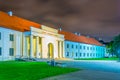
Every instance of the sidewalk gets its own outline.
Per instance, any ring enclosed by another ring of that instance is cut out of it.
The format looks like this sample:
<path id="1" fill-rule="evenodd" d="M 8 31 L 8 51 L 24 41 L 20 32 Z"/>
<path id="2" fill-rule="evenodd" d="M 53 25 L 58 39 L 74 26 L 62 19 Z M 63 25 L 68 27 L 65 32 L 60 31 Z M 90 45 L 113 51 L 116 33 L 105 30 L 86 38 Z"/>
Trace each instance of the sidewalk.
<path id="1" fill-rule="evenodd" d="M 79 71 L 67 74 L 63 75 L 61 75 L 57 76 L 44 79 L 39 79 L 42 80 L 120 80 L 120 73 L 106 72 L 101 71 L 87 70 L 83 70 Z"/>

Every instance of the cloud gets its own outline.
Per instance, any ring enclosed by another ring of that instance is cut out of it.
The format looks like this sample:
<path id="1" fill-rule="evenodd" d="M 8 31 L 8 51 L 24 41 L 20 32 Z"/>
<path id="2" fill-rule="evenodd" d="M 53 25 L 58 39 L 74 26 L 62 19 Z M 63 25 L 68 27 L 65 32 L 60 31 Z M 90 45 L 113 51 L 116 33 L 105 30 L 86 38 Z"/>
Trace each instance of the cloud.
<path id="1" fill-rule="evenodd" d="M 110 41 L 115 35 L 119 34 L 120 27 L 120 12 L 119 5 L 120 1 L 118 0 L 74 0 L 76 1 L 72 0 L 1 0 L 0 5 L 0 10 L 7 12 L 7 11 L 11 10 L 15 13 L 13 14 L 33 21 L 50 26 L 56 28 L 62 27 L 65 30 L 73 32 L 79 32 L 82 34 L 89 35 L 97 37 L 101 37 L 106 41 Z"/>

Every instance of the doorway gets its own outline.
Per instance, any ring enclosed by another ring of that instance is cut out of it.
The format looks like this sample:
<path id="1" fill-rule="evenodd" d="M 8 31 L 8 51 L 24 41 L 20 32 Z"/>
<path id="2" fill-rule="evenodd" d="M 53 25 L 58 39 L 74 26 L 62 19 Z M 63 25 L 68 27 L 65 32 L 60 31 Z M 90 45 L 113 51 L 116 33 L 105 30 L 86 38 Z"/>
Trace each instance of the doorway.
<path id="1" fill-rule="evenodd" d="M 52 43 L 49 43 L 48 46 L 48 58 L 52 59 L 53 57 L 54 59 L 54 48 Z"/>

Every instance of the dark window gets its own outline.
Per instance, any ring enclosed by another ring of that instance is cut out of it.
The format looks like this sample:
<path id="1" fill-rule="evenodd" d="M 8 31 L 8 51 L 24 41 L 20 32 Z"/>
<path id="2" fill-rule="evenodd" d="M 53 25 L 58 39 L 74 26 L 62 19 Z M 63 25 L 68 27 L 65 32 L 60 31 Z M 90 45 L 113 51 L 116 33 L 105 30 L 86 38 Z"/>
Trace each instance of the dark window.
<path id="1" fill-rule="evenodd" d="M 80 56 L 81 58 L 81 54 L 80 52 Z"/>
<path id="2" fill-rule="evenodd" d="M 96 46 L 96 50 L 97 52 L 97 48 Z"/>
<path id="3" fill-rule="evenodd" d="M 81 45 L 80 48 L 81 49 L 82 49 Z"/>
<path id="4" fill-rule="evenodd" d="M 76 48 L 77 50 L 77 46 L 76 44 Z"/>
<path id="5" fill-rule="evenodd" d="M 14 48 L 10 48 L 9 50 L 9 54 L 10 56 L 14 56 Z"/>
<path id="6" fill-rule="evenodd" d="M 83 55 L 85 58 L 85 53 Z"/>
<path id="7" fill-rule="evenodd" d="M 92 56 L 92 53 L 90 53 L 90 56 Z"/>
<path id="8" fill-rule="evenodd" d="M 14 35 L 12 34 L 10 34 L 10 41 L 14 41 Z"/>
<path id="9" fill-rule="evenodd" d="M 76 56 L 77 58 L 77 54 L 76 52 Z"/>
<path id="10" fill-rule="evenodd" d="M 1 39 L 1 31 L 0 33 L 0 41 Z"/>
<path id="11" fill-rule="evenodd" d="M 92 47 L 89 49 L 92 50 Z"/>
<path id="12" fill-rule="evenodd" d="M 69 52 L 67 52 L 67 56 L 69 56 Z"/>
<path id="13" fill-rule="evenodd" d="M 87 57 L 89 57 L 89 53 L 87 53 Z"/>
<path id="14" fill-rule="evenodd" d="M 67 48 L 69 48 L 69 44 L 67 44 Z"/>
<path id="15" fill-rule="evenodd" d="M 89 47 L 87 47 L 87 50 L 89 50 Z"/>
<path id="16" fill-rule="evenodd" d="M 84 48 L 85 50 L 85 45 Z"/>
<path id="17" fill-rule="evenodd" d="M 72 45 L 72 48 L 74 48 L 74 45 Z"/>
<path id="18" fill-rule="evenodd" d="M 2 48 L 0 46 L 0 57 L 2 54 Z"/>

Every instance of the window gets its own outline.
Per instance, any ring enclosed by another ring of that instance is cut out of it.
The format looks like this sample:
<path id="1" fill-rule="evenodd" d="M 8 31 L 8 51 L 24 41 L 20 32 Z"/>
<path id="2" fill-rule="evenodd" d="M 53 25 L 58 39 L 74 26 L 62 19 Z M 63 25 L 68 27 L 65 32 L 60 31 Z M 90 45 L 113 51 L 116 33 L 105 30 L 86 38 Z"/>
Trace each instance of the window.
<path id="1" fill-rule="evenodd" d="M 84 48 L 85 50 L 85 45 Z"/>
<path id="2" fill-rule="evenodd" d="M 89 49 L 92 50 L 92 47 Z"/>
<path id="3" fill-rule="evenodd" d="M 90 53 L 91 58 L 92 57 L 92 53 Z"/>
<path id="4" fill-rule="evenodd" d="M 0 57 L 2 54 L 2 48 L 0 46 Z"/>
<path id="5" fill-rule="evenodd" d="M 67 48 L 69 48 L 69 44 L 67 44 Z"/>
<path id="6" fill-rule="evenodd" d="M 14 35 L 12 34 L 10 34 L 10 41 L 14 41 Z"/>
<path id="7" fill-rule="evenodd" d="M 14 48 L 10 48 L 9 50 L 9 54 L 10 56 L 14 56 Z"/>
<path id="8" fill-rule="evenodd" d="M 77 54 L 76 52 L 76 56 L 77 58 Z"/>
<path id="9" fill-rule="evenodd" d="M 80 48 L 81 49 L 82 49 L 81 45 Z"/>
<path id="10" fill-rule="evenodd" d="M 80 56 L 81 58 L 81 54 L 80 52 Z"/>
<path id="11" fill-rule="evenodd" d="M 67 56 L 69 56 L 69 52 L 67 52 Z"/>
<path id="12" fill-rule="evenodd" d="M 76 44 L 76 48 L 77 50 L 77 46 Z"/>
<path id="13" fill-rule="evenodd" d="M 1 39 L 1 31 L 0 33 L 0 41 Z"/>
<path id="14" fill-rule="evenodd" d="M 87 57 L 89 57 L 89 53 L 87 53 Z"/>
<path id="15" fill-rule="evenodd" d="M 72 45 L 72 48 L 74 48 L 74 45 Z"/>
<path id="16" fill-rule="evenodd" d="M 87 50 L 89 50 L 89 47 L 87 47 Z"/>
<path id="17" fill-rule="evenodd" d="M 83 55 L 85 58 L 85 53 Z"/>

